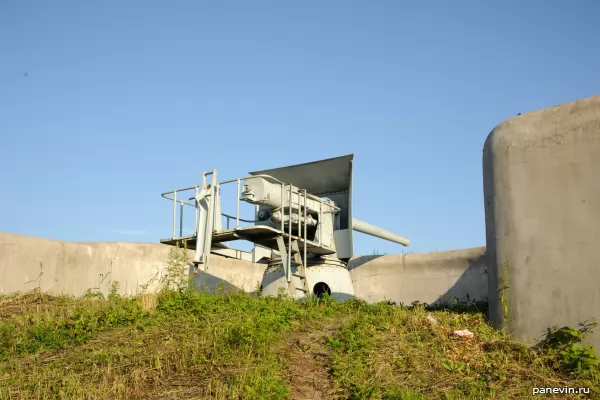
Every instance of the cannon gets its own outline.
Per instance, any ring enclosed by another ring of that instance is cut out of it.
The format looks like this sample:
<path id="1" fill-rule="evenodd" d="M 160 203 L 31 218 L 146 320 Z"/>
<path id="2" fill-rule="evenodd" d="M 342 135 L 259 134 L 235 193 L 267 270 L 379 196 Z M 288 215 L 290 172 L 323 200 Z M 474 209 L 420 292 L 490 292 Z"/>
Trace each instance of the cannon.
<path id="1" fill-rule="evenodd" d="M 202 184 L 163 193 L 163 197 L 173 201 L 173 236 L 160 242 L 169 245 L 182 245 L 184 241 L 187 247 L 195 250 L 194 263 L 196 270 L 209 271 L 211 253 L 267 264 L 261 284 L 263 295 L 274 296 L 284 292 L 294 298 L 303 298 L 311 294 L 319 296 L 326 293 L 338 300 L 343 300 L 354 296 L 354 288 L 347 266 L 353 255 L 353 230 L 406 246 L 410 244 L 409 239 L 352 217 L 352 190 L 353 154 L 313 162 L 260 171 L 250 172 L 249 176 L 218 182 L 216 169 L 202 173 Z M 222 185 L 237 183 L 236 216 L 221 212 L 220 189 Z M 184 237 L 182 232 L 184 205 L 194 207 L 194 233 Z M 223 245 L 235 240 L 244 240 L 254 243 L 252 253 L 242 252 Z M 255 206 L 254 218 L 250 220 L 240 217 L 240 200 Z M 195 190 L 194 196 L 186 200 L 181 198 L 181 193 L 189 190 Z M 177 218 L 177 204 L 180 208 L 180 235 L 176 236 Z M 227 227 L 223 228 L 222 217 L 227 218 Z M 235 220 L 235 227 L 228 226 L 231 220 Z M 250 225 L 242 226 L 242 222 Z"/>

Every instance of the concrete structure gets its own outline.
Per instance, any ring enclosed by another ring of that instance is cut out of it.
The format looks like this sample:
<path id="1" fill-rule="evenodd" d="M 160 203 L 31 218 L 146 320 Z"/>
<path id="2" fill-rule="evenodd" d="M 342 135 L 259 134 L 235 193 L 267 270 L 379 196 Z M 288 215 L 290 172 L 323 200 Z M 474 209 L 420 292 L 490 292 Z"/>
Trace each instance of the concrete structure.
<path id="1" fill-rule="evenodd" d="M 112 281 L 119 281 L 121 294 L 134 294 L 140 292 L 140 286 L 150 282 L 148 290 L 155 288 L 158 280 L 165 272 L 170 246 L 159 244 L 127 243 L 73 243 L 5 233 L 0 233 L 0 293 L 32 290 L 38 287 L 47 292 L 82 295 L 89 289 L 96 288 L 107 294 Z M 357 257 L 350 261 L 349 270 L 356 289 L 356 295 L 370 302 L 389 300 L 408 304 L 415 300 L 431 303 L 438 301 L 440 296 L 481 298 L 487 296 L 487 281 L 483 262 L 484 248 L 447 252 L 416 254 Z M 261 281 L 266 265 L 214 256 L 208 273 L 200 271 L 195 278 L 197 287 L 204 283 L 210 291 L 220 284 L 241 288 L 251 293 Z M 189 252 L 190 260 L 193 252 Z"/>
<path id="2" fill-rule="evenodd" d="M 166 272 L 168 257 L 171 247 L 159 244 L 131 243 L 90 243 L 68 242 L 4 233 L 0 233 L 0 293 L 7 293 L 32 290 L 39 287 L 46 292 L 71 294 L 78 296 L 90 289 L 101 290 L 104 294 L 108 293 L 111 283 L 118 280 L 120 287 L 120 294 L 127 295 L 137 294 L 145 284 L 150 291 L 157 287 L 159 280 Z M 227 258 L 215 256 L 211 268 L 210 274 L 201 273 L 195 277 L 196 286 L 204 285 L 210 289 L 222 283 L 244 289 L 250 292 L 256 288 L 262 278 L 264 266 L 240 260 L 233 262 Z M 193 251 L 189 251 L 189 258 L 193 257 Z"/>
<path id="3" fill-rule="evenodd" d="M 483 168 L 489 274 L 490 316 L 496 326 L 507 326 L 515 338 L 532 344 L 544 337 L 549 326 L 575 326 L 593 317 L 600 318 L 600 95 L 578 101 L 525 114 L 503 122 L 491 132 L 484 145 Z M 600 347 L 600 334 L 596 333 L 587 341 Z"/>
<path id="4" fill-rule="evenodd" d="M 357 295 L 369 302 L 375 302 L 390 300 L 399 303 L 409 304 L 416 300 L 430 304 L 436 303 L 440 301 L 453 299 L 457 297 L 463 299 L 467 297 L 477 300 L 487 298 L 487 274 L 485 262 L 485 247 L 460 250 L 415 254 L 393 255 L 376 255 L 356 257 L 350 261 L 349 267 Z"/>

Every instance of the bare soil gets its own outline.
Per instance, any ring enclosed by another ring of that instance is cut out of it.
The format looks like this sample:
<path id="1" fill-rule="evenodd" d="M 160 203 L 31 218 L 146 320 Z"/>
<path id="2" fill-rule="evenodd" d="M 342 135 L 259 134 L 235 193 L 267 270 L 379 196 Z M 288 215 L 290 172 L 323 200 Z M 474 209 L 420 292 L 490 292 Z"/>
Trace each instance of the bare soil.
<path id="1" fill-rule="evenodd" d="M 286 354 L 288 361 L 288 373 L 287 377 L 293 400 L 333 400 L 341 398 L 341 393 L 337 391 L 330 377 L 330 372 L 328 368 L 330 354 L 326 345 L 328 336 L 332 335 L 341 327 L 343 321 L 325 321 L 318 326 L 307 328 L 296 333 L 284 343 L 288 349 L 282 349 L 282 354 Z"/>

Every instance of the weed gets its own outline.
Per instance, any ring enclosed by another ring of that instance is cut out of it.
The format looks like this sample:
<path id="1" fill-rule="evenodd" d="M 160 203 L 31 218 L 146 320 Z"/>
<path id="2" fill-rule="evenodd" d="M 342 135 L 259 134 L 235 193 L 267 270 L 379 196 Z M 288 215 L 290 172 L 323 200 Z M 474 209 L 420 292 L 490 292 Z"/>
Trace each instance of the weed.
<path id="1" fill-rule="evenodd" d="M 185 240 L 182 247 L 178 244 L 170 249 L 168 256 L 165 275 L 160 279 L 161 289 L 164 290 L 174 290 L 180 292 L 190 289 L 192 282 L 192 280 L 186 272 L 189 268 L 189 258 L 187 250 L 187 243 Z"/>
<path id="2" fill-rule="evenodd" d="M 117 281 L 113 281 L 109 290 L 108 299 L 109 301 L 113 302 L 117 300 L 120 296 L 119 295 L 119 282 Z"/>
<path id="3" fill-rule="evenodd" d="M 435 303 L 430 305 L 426 304 L 424 308 L 428 311 L 451 311 L 457 313 L 464 313 L 487 314 L 489 304 L 487 299 L 471 299 L 467 293 L 465 298 L 456 297 L 452 299 L 448 298 L 441 298 Z"/>
<path id="4" fill-rule="evenodd" d="M 500 300 L 502 308 L 503 317 L 502 324 L 504 330 L 508 333 L 509 326 L 511 321 L 510 314 L 510 310 L 508 304 L 507 291 L 510 287 L 508 284 L 509 280 L 508 275 L 508 264 L 505 260 L 502 265 L 502 272 L 500 276 L 501 286 L 497 290 L 500 295 Z"/>
<path id="5" fill-rule="evenodd" d="M 11 325 L 0 321 L 0 361 L 6 361 L 14 350 L 13 350 L 15 343 L 15 328 Z"/>
<path id="6" fill-rule="evenodd" d="M 563 327 L 559 329 L 553 327 L 550 331 L 548 337 L 540 343 L 540 361 L 547 363 L 550 367 L 558 371 L 577 377 L 589 377 L 596 380 L 600 378 L 600 357 L 596 354 L 596 350 L 594 346 L 587 346 L 581 345 L 582 340 L 597 327 L 598 323 L 594 321 L 580 330 L 575 329 L 571 327 Z"/>

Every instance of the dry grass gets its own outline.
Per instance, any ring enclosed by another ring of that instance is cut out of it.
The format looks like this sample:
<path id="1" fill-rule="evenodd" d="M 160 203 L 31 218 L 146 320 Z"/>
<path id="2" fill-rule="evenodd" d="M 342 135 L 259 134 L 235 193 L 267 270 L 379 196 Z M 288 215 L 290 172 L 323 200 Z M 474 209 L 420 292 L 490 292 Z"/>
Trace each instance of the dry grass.
<path id="1" fill-rule="evenodd" d="M 158 296 L 155 294 L 144 294 L 140 296 L 141 308 L 144 312 L 145 311 L 151 312 L 155 310 L 158 303 Z"/>
<path id="2" fill-rule="evenodd" d="M 282 354 L 286 354 L 286 378 L 291 394 L 291 400 L 334 400 L 342 398 L 336 389 L 330 377 L 329 365 L 331 356 L 331 350 L 328 346 L 328 337 L 334 336 L 343 324 L 344 319 L 326 319 L 302 326 L 292 335 L 287 339 L 283 341 L 281 347 L 277 350 Z"/>
<path id="3" fill-rule="evenodd" d="M 482 314 L 458 313 L 438 311 L 427 313 L 423 307 L 406 308 L 392 307 L 364 307 L 340 332 L 332 341 L 332 345 L 336 350 L 336 357 L 333 361 L 334 376 L 339 388 L 350 388 L 349 394 L 352 398 L 437 399 L 489 398 L 508 399 L 531 398 L 533 387 L 593 387 L 598 391 L 598 381 L 567 378 L 545 366 L 540 357 L 527 347 L 513 342 L 490 327 Z M 467 328 L 476 334 L 473 339 L 455 339 L 446 331 L 425 321 L 429 313 L 450 331 Z M 572 395 L 562 394 L 551 398 L 579 398 Z"/>
<path id="4" fill-rule="evenodd" d="M 34 291 L 23 293 L 19 293 L 7 295 L 0 295 L 0 321 L 6 320 L 22 314 L 29 313 L 41 314 L 46 313 L 51 313 L 55 310 L 67 307 L 72 303 L 72 298 L 68 296 L 53 296 L 39 292 L 39 290 L 32 290 Z"/>
<path id="5" fill-rule="evenodd" d="M 452 329 L 467 328 L 475 333 L 475 339 L 455 340 L 445 332 L 424 322 L 427 313 L 421 306 L 401 307 L 386 304 L 368 305 L 356 300 L 336 305 L 328 301 L 295 302 L 283 299 L 264 298 L 229 292 L 218 296 L 194 292 L 166 291 L 124 299 L 113 294 L 107 301 L 95 296 L 80 299 L 47 296 L 34 293 L 0 298 L 0 399 L 319 399 L 437 399 L 488 398 L 511 399 L 531 398 L 532 387 L 599 387 L 598 380 L 568 377 L 548 367 L 541 356 L 522 346 L 512 342 L 489 326 L 481 313 L 437 311 L 431 313 L 442 325 Z M 570 398 L 563 395 L 549 398 Z"/>

